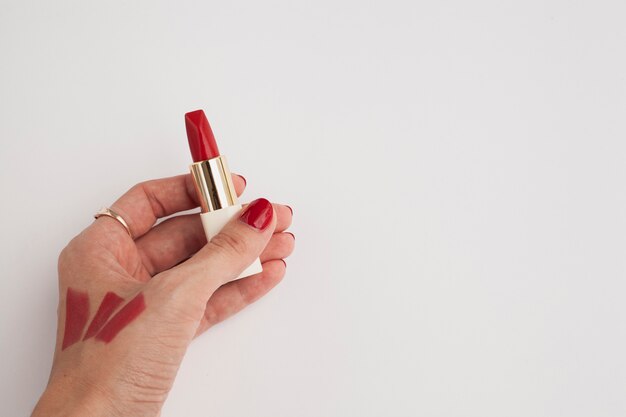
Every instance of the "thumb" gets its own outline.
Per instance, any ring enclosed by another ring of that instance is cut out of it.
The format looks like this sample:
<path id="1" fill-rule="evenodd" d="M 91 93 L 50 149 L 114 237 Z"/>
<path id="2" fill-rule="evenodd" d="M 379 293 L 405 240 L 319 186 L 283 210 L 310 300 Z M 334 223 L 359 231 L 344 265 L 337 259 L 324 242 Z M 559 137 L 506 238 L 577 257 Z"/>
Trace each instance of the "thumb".
<path id="1" fill-rule="evenodd" d="M 269 241 L 276 226 L 276 216 L 272 204 L 263 197 L 250 203 L 240 214 L 236 216 L 215 236 L 199 251 L 192 258 L 170 271 L 180 278 L 179 284 L 197 295 L 204 295 L 206 302 L 214 290 L 223 284 L 233 280 L 259 256 Z"/>

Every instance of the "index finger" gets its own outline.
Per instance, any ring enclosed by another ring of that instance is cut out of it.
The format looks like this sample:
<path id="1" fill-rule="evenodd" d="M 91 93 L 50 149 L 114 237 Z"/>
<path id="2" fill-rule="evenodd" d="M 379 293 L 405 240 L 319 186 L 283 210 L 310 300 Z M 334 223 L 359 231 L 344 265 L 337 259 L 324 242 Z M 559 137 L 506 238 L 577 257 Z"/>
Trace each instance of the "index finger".
<path id="1" fill-rule="evenodd" d="M 159 218 L 165 217 L 179 212 L 192 209 L 199 206 L 192 177 L 189 173 L 172 177 L 146 181 L 135 185 L 123 195 L 111 206 L 127 223 L 134 238 L 138 238 L 149 231 Z M 245 179 L 239 175 L 233 174 L 233 182 L 238 196 L 245 190 Z"/>

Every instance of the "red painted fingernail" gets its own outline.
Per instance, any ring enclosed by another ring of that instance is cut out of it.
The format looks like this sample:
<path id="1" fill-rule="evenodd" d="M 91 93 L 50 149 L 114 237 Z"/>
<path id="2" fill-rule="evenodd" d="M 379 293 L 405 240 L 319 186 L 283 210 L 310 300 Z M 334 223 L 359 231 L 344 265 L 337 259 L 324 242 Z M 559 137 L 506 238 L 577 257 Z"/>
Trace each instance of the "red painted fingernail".
<path id="1" fill-rule="evenodd" d="M 290 210 L 290 211 L 293 216 L 293 209 L 288 205 L 285 206 Z"/>
<path id="2" fill-rule="evenodd" d="M 241 215 L 240 220 L 258 230 L 263 230 L 271 223 L 273 216 L 273 208 L 270 202 L 263 198 L 252 201 Z"/>
<path id="3" fill-rule="evenodd" d="M 244 182 L 244 186 L 247 186 L 247 181 L 245 177 L 239 174 L 237 174 Z"/>

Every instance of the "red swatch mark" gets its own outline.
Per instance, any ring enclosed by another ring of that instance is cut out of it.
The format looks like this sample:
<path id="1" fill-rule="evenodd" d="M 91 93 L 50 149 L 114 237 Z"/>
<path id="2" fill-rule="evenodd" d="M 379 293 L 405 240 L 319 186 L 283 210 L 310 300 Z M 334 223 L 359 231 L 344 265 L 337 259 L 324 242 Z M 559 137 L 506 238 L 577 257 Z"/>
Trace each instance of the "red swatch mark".
<path id="1" fill-rule="evenodd" d="M 87 293 L 74 290 L 68 287 L 66 294 L 66 311 L 64 335 L 62 346 L 62 350 L 63 350 L 79 341 L 86 324 L 89 316 L 89 298 Z"/>
<path id="2" fill-rule="evenodd" d="M 96 336 L 96 339 L 108 343 L 112 341 L 120 331 L 136 318 L 144 311 L 146 306 L 143 295 L 144 294 L 140 293 L 130 301 L 118 312 L 114 315 Z"/>
<path id="3" fill-rule="evenodd" d="M 83 340 L 86 340 L 96 335 L 109 319 L 117 307 L 122 303 L 123 299 L 113 292 L 108 292 L 103 299 L 85 334 Z"/>

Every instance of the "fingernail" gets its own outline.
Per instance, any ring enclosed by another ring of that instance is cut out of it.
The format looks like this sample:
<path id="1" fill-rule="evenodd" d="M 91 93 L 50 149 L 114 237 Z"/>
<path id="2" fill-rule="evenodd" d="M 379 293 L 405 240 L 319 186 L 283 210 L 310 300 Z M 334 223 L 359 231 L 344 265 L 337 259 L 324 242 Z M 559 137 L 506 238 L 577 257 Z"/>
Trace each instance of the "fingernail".
<path id="1" fill-rule="evenodd" d="M 242 214 L 240 220 L 252 227 L 258 230 L 264 230 L 271 223 L 273 216 L 273 208 L 270 202 L 264 198 L 260 198 L 251 202 Z"/>
<path id="2" fill-rule="evenodd" d="M 293 233 L 289 232 L 284 232 L 287 234 L 291 235 L 295 242 L 295 235 Z"/>
<path id="3" fill-rule="evenodd" d="M 237 174 L 244 182 L 244 186 L 247 186 L 247 181 L 245 177 L 239 174 Z"/>
<path id="4" fill-rule="evenodd" d="M 280 259 L 283 263 L 286 269 L 287 266 L 286 261 L 284 259 Z"/>
<path id="5" fill-rule="evenodd" d="M 290 211 L 293 216 L 293 209 L 288 205 L 285 206 L 290 210 Z"/>

